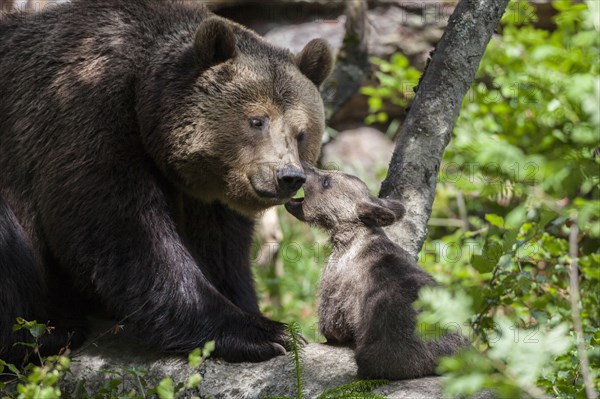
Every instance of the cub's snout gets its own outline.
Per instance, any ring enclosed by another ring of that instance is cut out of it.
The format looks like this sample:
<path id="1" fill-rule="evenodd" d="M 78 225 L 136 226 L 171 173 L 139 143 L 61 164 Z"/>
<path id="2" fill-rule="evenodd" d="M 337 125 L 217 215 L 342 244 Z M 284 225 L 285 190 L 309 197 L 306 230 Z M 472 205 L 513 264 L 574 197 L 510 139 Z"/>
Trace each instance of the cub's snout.
<path id="1" fill-rule="evenodd" d="M 405 210 L 403 206 L 399 201 L 387 199 L 381 199 L 371 195 L 366 185 L 359 178 L 337 171 L 320 170 L 304 162 L 302 164 L 306 178 L 304 186 L 304 198 L 295 198 L 286 203 L 286 210 L 300 220 L 319 226 L 328 230 L 345 227 L 352 224 L 381 227 L 389 225 L 403 217 Z"/>

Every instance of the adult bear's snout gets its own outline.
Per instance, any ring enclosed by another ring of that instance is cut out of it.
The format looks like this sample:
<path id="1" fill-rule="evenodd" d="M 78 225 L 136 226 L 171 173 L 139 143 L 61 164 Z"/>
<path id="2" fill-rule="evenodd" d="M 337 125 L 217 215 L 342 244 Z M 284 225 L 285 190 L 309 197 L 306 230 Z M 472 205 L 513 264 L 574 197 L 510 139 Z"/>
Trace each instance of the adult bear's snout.
<path id="1" fill-rule="evenodd" d="M 277 170 L 276 174 L 277 180 L 280 190 L 290 194 L 293 194 L 300 189 L 306 180 L 306 176 L 302 168 L 298 165 L 288 164 L 282 168 Z"/>

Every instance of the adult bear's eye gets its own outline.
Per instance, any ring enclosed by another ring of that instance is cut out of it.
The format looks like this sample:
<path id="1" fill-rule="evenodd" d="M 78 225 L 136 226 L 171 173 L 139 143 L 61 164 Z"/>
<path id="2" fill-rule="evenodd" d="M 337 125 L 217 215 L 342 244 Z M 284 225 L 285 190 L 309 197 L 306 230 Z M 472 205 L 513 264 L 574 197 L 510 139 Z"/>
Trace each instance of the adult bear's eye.
<path id="1" fill-rule="evenodd" d="M 327 189 L 331 187 L 331 180 L 329 176 L 326 176 L 322 181 L 322 187 L 325 189 Z"/>
<path id="2" fill-rule="evenodd" d="M 304 140 L 305 136 L 305 134 L 306 133 L 302 132 L 296 137 L 298 143 L 300 143 Z"/>
<path id="3" fill-rule="evenodd" d="M 263 129 L 267 124 L 267 118 L 265 117 L 250 117 L 249 120 L 250 127 L 254 129 Z"/>

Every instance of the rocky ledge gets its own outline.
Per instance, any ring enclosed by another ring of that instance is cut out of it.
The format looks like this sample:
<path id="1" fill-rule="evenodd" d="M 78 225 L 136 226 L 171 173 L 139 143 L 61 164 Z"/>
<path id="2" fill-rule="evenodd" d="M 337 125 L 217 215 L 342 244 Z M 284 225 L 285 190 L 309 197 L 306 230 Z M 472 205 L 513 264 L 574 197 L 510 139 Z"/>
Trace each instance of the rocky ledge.
<path id="1" fill-rule="evenodd" d="M 183 358 L 160 355 L 152 352 L 139 340 L 124 334 L 114 335 L 108 334 L 102 338 L 88 344 L 73 356 L 72 373 L 67 376 L 65 391 L 72 392 L 77 389 L 85 389 L 92 393 L 97 391 L 107 379 L 115 378 L 102 370 L 137 369 L 147 371 L 146 379 L 155 384 L 164 377 L 171 377 L 175 382 L 184 381 L 194 372 Z M 291 356 L 280 356 L 265 362 L 259 363 L 229 363 L 216 359 L 208 359 L 200 369 L 203 379 L 199 389 L 192 394 L 205 398 L 250 398 L 254 399 L 275 396 L 287 396 L 296 397 L 296 379 L 294 363 Z M 348 348 L 312 343 L 304 347 L 302 355 L 303 370 L 302 374 L 303 396 L 307 398 L 315 398 L 328 389 L 358 380 L 352 350 Z M 372 391 L 388 398 L 403 399 L 428 399 L 443 398 L 439 377 L 429 377 L 412 380 L 393 381 Z M 490 398 L 490 395 L 482 395 L 479 399 Z"/>

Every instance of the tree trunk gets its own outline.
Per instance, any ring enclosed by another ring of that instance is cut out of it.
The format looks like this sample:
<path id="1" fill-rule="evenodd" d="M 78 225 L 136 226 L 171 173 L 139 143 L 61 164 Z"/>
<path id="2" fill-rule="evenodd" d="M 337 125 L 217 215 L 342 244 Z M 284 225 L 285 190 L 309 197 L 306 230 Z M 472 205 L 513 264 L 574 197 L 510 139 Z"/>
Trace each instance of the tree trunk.
<path id="1" fill-rule="evenodd" d="M 334 70 L 329 78 L 322 87 L 321 92 L 326 108 L 327 120 L 331 120 L 333 117 L 360 88 L 370 73 L 371 68 L 368 51 L 369 25 L 367 14 L 367 2 L 363 0 L 348 0 L 345 5 L 346 22 L 344 26 L 346 30 L 342 46 L 337 56 Z"/>
<path id="2" fill-rule="evenodd" d="M 441 160 L 445 149 L 450 140 L 455 121 L 461 107 L 463 99 L 473 81 L 480 62 L 488 43 L 504 12 L 509 0 L 461 0 L 450 17 L 447 27 L 424 73 L 406 119 L 401 128 L 389 169 L 388 175 L 382 184 L 380 196 L 399 199 L 405 205 L 407 212 L 405 217 L 387 230 L 391 237 L 415 258 L 420 251 L 427 233 L 427 224 L 431 213 Z"/>

